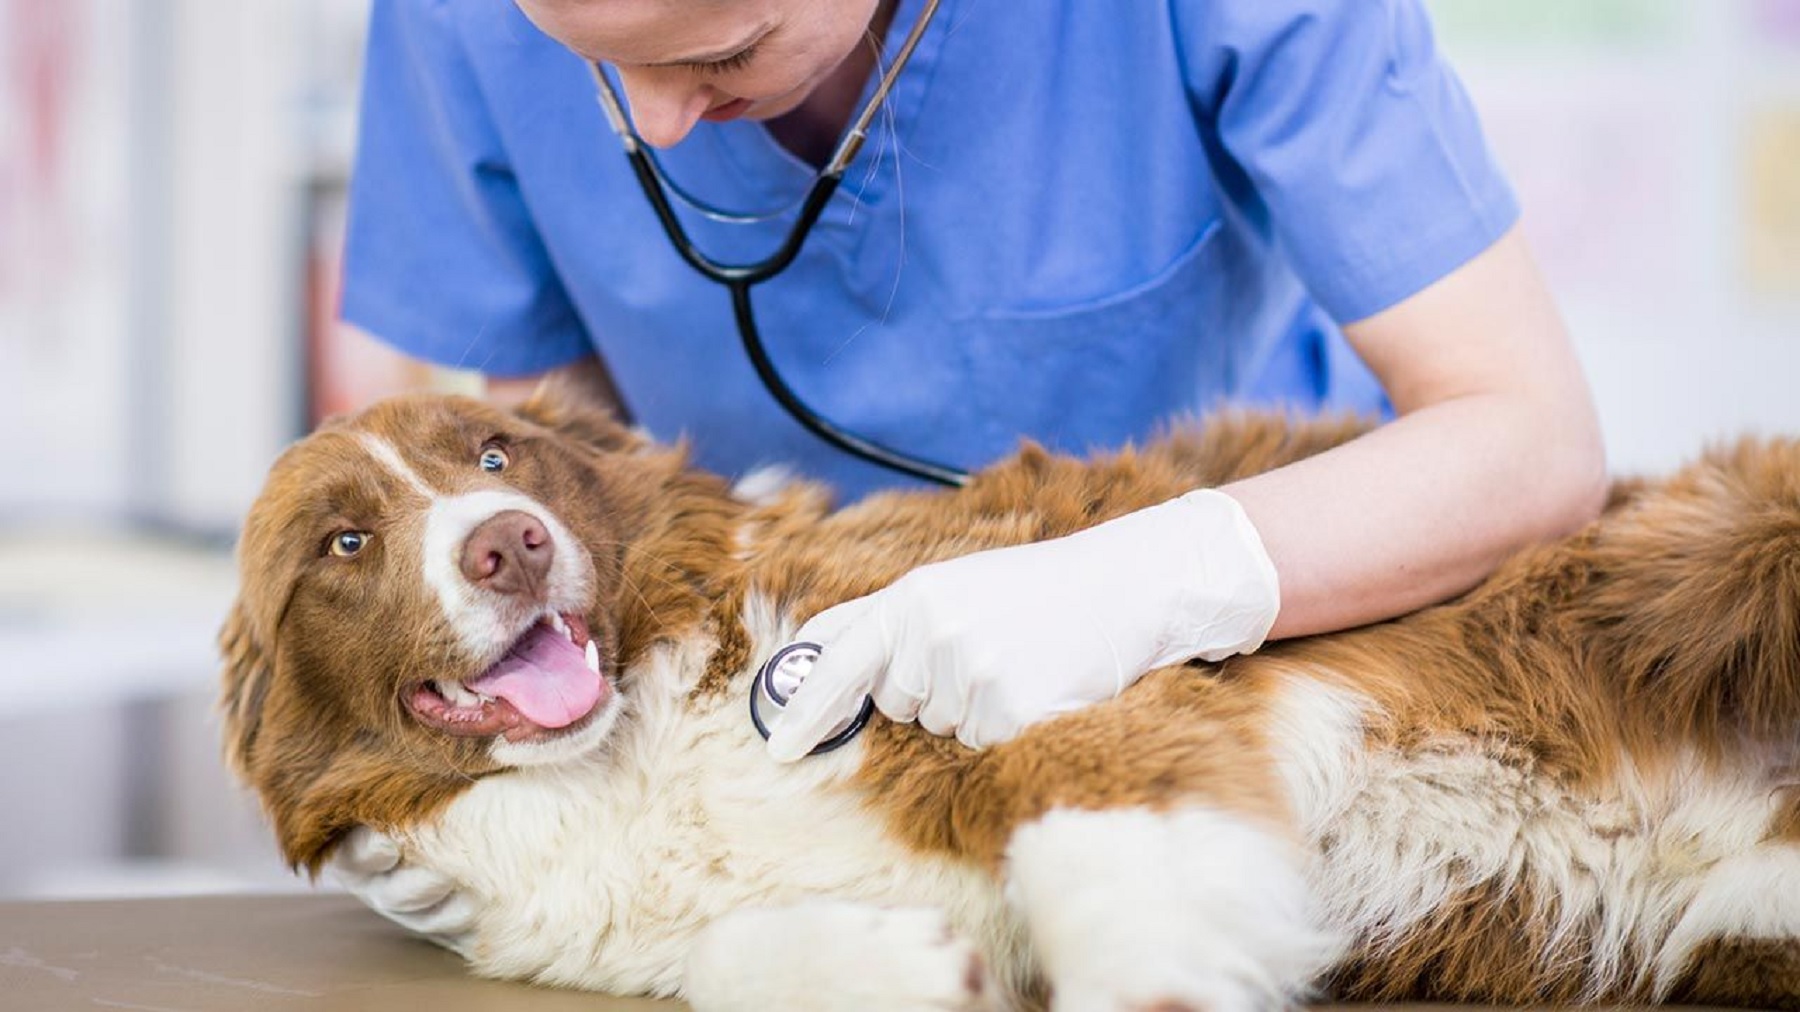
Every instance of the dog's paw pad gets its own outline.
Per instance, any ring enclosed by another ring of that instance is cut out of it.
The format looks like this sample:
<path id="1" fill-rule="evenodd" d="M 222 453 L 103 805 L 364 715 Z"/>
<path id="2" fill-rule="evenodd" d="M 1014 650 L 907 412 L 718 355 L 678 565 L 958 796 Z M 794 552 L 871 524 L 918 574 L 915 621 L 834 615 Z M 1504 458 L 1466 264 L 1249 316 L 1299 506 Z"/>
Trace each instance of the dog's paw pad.
<path id="1" fill-rule="evenodd" d="M 922 908 L 888 909 L 849 903 L 820 902 L 793 908 L 738 912 L 712 926 L 689 959 L 685 997 L 701 1012 L 807 1007 L 876 1012 L 986 1012 L 999 1006 L 999 992 L 979 951 L 954 931 L 941 912 Z M 776 938 L 787 958 L 771 960 L 762 957 Z"/>
<path id="2" fill-rule="evenodd" d="M 1091 982 L 1086 986 L 1058 986 L 1053 989 L 1051 1008 L 1056 1012 L 1222 1012 L 1252 1012 L 1256 1010 L 1287 1007 L 1285 1002 L 1275 1001 L 1230 987 L 1203 987 L 1197 982 L 1190 982 L 1190 986 L 1121 988 L 1108 983 Z"/>
<path id="3" fill-rule="evenodd" d="M 984 959 L 974 946 L 956 934 L 938 911 L 929 910 L 886 910 L 870 912 L 876 920 L 871 939 L 887 953 L 877 973 L 870 976 L 867 992 L 868 1007 L 941 1009 L 953 1012 L 980 1012 L 991 1007 L 992 986 Z"/>
<path id="4" fill-rule="evenodd" d="M 985 995 L 987 988 L 987 976 L 985 962 L 978 952 L 971 952 L 966 964 L 964 978 L 964 990 L 972 998 L 980 998 Z"/>

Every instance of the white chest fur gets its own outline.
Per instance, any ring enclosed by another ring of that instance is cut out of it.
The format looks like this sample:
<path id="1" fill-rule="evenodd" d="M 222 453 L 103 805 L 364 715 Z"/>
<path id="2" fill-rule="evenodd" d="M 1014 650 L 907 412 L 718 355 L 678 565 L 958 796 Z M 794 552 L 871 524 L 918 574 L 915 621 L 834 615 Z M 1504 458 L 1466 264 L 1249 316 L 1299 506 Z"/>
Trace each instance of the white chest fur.
<path id="1" fill-rule="evenodd" d="M 859 762 L 859 744 L 784 767 L 768 759 L 739 693 L 694 702 L 687 693 L 703 664 L 708 643 L 686 643 L 657 651 L 630 674 L 627 709 L 603 750 L 575 764 L 516 771 L 486 780 L 467 791 L 438 823 L 409 837 L 409 857 L 463 882 L 484 904 L 471 961 L 481 973 L 625 993 L 674 994 L 692 938 L 705 923 L 736 909 L 779 906 L 820 895 L 882 904 L 939 906 L 971 938 L 1013 931 L 990 876 L 904 851 L 886 837 L 880 819 L 863 807 L 845 783 Z"/>

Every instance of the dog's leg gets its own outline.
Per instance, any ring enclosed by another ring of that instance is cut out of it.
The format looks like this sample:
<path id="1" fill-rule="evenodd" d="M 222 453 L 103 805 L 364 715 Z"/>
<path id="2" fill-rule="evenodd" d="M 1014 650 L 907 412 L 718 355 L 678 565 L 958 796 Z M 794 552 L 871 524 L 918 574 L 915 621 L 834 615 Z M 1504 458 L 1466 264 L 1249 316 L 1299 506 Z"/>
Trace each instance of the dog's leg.
<path id="1" fill-rule="evenodd" d="M 1021 914 L 1050 986 L 1056 1012 L 1220 1012 L 1281 1007 L 1301 996 L 1337 950 L 1313 914 L 1299 857 L 1291 842 L 1226 808 L 1185 807 L 1176 809 L 1056 810 L 1015 831 L 1006 854 L 1006 892 Z"/>
<path id="2" fill-rule="evenodd" d="M 1655 998 L 1687 1004 L 1800 1010 L 1800 848 L 1792 843 L 1768 844 L 1723 862 L 1708 871 L 1699 890 L 1666 941 L 1656 962 Z"/>
<path id="3" fill-rule="evenodd" d="M 923 908 L 890 909 L 845 902 L 814 901 L 787 907 L 741 910 L 719 918 L 702 930 L 687 960 L 682 995 L 697 1012 L 767 1012 L 771 1010 L 867 1012 L 940 1009 L 946 1012 L 987 1012 L 1005 1007 L 974 945 L 956 935 L 939 910 Z"/>
<path id="4" fill-rule="evenodd" d="M 980 751 L 945 747 L 895 724 L 873 727 L 863 786 L 891 812 L 890 831 L 905 844 L 995 869 L 1026 932 L 1056 1007 L 1070 1012 L 1202 1009 L 1216 1012 L 1283 1003 L 1312 985 L 1335 951 L 1309 901 L 1306 832 L 1345 795 L 1349 760 L 1362 747 L 1364 700 L 1276 667 L 1258 668 L 1253 657 L 1226 670 L 1181 667 L 1154 671 L 1121 696 L 1029 727 L 1011 742 Z"/>

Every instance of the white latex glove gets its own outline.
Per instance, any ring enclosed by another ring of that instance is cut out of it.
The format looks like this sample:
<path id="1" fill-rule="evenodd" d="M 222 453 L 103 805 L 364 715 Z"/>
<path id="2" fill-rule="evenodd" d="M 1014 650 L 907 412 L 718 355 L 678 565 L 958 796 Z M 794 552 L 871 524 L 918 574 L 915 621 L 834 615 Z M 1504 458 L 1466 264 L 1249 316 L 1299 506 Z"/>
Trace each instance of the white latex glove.
<path id="1" fill-rule="evenodd" d="M 1152 668 L 1197 657 L 1212 661 L 1260 647 L 1280 609 L 1277 574 L 1255 529 L 1236 500 L 1216 490 L 1200 490 L 1060 539 L 984 552 L 919 568 L 879 592 L 827 609 L 802 626 L 795 638 L 820 643 L 823 653 L 773 726 L 767 749 L 779 762 L 801 758 L 870 694 L 880 712 L 978 748 L 1010 739 L 1029 724 L 1115 695 Z"/>
<path id="2" fill-rule="evenodd" d="M 459 890 L 456 882 L 430 869 L 402 862 L 400 849 L 392 838 L 365 825 L 354 828 L 329 859 L 328 867 L 345 889 L 380 915 L 410 931 L 459 954 L 464 954 L 475 924 L 477 909 L 473 897 Z"/>

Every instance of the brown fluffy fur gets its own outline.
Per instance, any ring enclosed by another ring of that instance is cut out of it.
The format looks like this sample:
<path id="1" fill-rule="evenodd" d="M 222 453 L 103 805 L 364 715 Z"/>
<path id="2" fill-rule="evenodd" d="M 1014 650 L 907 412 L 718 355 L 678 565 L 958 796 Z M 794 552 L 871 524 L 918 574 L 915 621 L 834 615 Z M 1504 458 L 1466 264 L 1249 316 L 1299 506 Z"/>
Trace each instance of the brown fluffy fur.
<path id="1" fill-rule="evenodd" d="M 1122 697 L 1029 729 L 1014 742 L 981 752 L 878 719 L 867 735 L 859 786 L 892 814 L 891 833 L 914 848 L 996 868 L 1012 831 L 1054 808 L 1162 807 L 1199 800 L 1292 833 L 1265 742 L 1274 690 L 1293 674 L 1344 684 L 1378 704 L 1370 749 L 1427 750 L 1446 737 L 1481 742 L 1510 767 L 1576 791 L 1607 780 L 1626 753 L 1648 766 L 1686 744 L 1712 769 L 1763 777 L 1770 746 L 1786 747 L 1800 723 L 1800 446 L 1776 439 L 1720 448 L 1668 481 L 1621 483 L 1604 518 L 1574 537 L 1520 554 L 1480 587 L 1454 602 L 1364 630 L 1279 644 L 1221 665 L 1186 665 L 1154 672 Z M 753 649 L 739 617 L 751 590 L 800 617 L 880 588 L 921 563 L 1067 534 L 1200 486 L 1220 484 L 1304 457 L 1354 437 L 1358 424 L 1225 415 L 1141 449 L 1081 462 L 1028 447 L 957 492 L 884 494 L 835 513 L 821 489 L 799 484 L 764 506 L 734 501 L 721 481 L 686 469 L 681 452 L 647 448 L 606 420 L 564 407 L 550 396 L 515 417 L 466 400 L 399 399 L 319 433 L 281 459 L 245 529 L 244 594 L 224 629 L 225 709 L 230 760 L 262 794 L 289 860 L 314 870 L 351 825 L 402 826 L 430 818 L 476 778 L 495 772 L 468 743 L 430 739 L 384 697 L 402 678 L 352 685 L 329 674 L 376 662 L 414 670 L 435 657 L 422 637 L 317 636 L 346 603 L 380 612 L 386 606 L 335 584 L 309 551 L 329 519 L 314 515 L 320 487 L 336 489 L 336 502 L 403 494 L 333 458 L 333 440 L 354 429 L 401 440 L 446 432 L 460 454 L 496 431 L 552 461 L 507 479 L 560 512 L 576 501 L 593 505 L 569 521 L 596 558 L 603 588 L 590 618 L 616 671 L 660 641 L 702 633 L 717 644 L 695 696 L 741 692 Z M 1600 995 L 1585 990 L 1580 942 L 1553 947 L 1536 915 L 1544 898 L 1495 890 L 1461 897 L 1424 928 L 1390 945 L 1365 947 L 1339 969 L 1334 984 L 1344 996 L 1502 1001 L 1642 1000 L 1647 993 L 1629 982 Z M 1679 994 L 1688 1001 L 1762 1003 L 1796 982 L 1796 948 L 1716 942 L 1717 966 L 1692 968 Z M 1800 838 L 1800 798 L 1771 835 Z"/>

